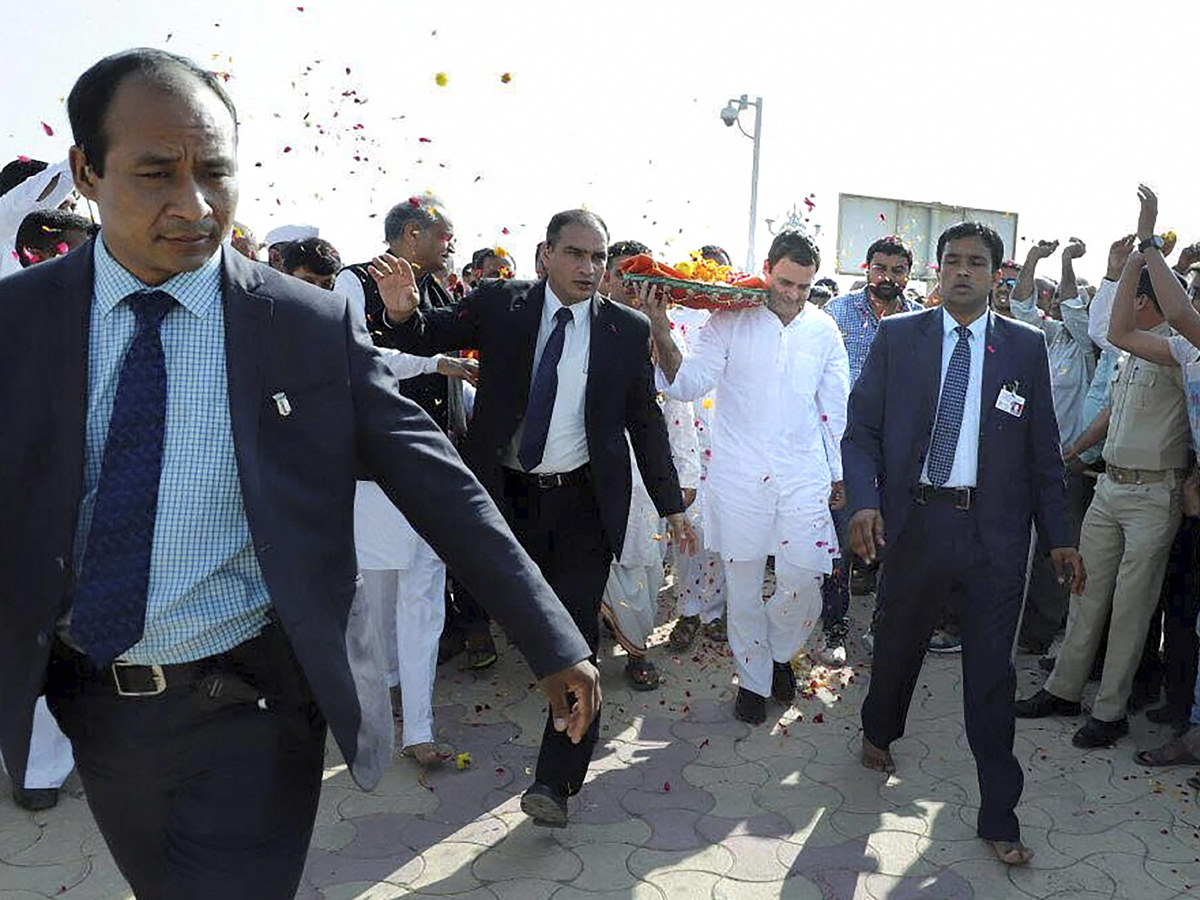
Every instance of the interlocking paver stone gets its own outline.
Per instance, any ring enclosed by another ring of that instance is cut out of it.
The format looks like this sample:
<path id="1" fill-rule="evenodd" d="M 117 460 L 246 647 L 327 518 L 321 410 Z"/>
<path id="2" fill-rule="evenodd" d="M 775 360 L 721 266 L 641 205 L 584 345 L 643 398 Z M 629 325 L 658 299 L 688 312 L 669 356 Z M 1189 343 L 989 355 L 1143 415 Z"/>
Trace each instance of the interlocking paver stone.
<path id="1" fill-rule="evenodd" d="M 732 718 L 732 663 L 726 646 L 702 639 L 689 654 L 671 655 L 663 645 L 673 612 L 665 606 L 650 649 L 666 680 L 658 693 L 634 694 L 623 681 L 624 654 L 606 646 L 601 653 L 606 718 L 600 747 L 581 793 L 569 801 L 571 824 L 559 832 L 533 827 L 519 809 L 519 797 L 531 781 L 546 708 L 522 659 L 501 640 L 498 666 L 480 675 L 442 666 L 434 697 L 439 738 L 472 755 L 471 766 L 424 772 L 411 760 L 397 758 L 373 795 L 359 792 L 331 744 L 312 845 L 298 900 L 364 900 L 445 896 L 475 900 L 598 900 L 602 898 L 788 898 L 792 900 L 904 900 L 908 898 L 1180 900 L 1200 890 L 1200 806 L 1185 782 L 1192 768 L 1148 770 L 1132 761 L 1133 749 L 1157 746 L 1167 735 L 1135 715 L 1132 736 L 1111 750 L 1082 752 L 1070 744 L 1080 719 L 1019 721 L 1015 751 L 1027 775 L 1019 816 L 1036 858 L 1024 871 L 1004 868 L 974 832 L 980 794 L 962 723 L 960 660 L 928 659 L 920 679 L 905 737 L 893 746 L 899 772 L 889 779 L 861 768 L 859 710 L 871 672 L 861 654 L 843 671 L 798 660 L 803 695 L 792 710 L 772 706 L 769 724 L 755 729 Z M 129 893 L 106 851 L 73 779 L 59 808 L 35 816 L 18 809 L 0 791 L 0 900 L 129 900 Z M 1045 680 L 1031 657 L 1017 657 L 1022 696 Z M 864 600 L 855 598 L 852 614 L 865 623 Z"/>

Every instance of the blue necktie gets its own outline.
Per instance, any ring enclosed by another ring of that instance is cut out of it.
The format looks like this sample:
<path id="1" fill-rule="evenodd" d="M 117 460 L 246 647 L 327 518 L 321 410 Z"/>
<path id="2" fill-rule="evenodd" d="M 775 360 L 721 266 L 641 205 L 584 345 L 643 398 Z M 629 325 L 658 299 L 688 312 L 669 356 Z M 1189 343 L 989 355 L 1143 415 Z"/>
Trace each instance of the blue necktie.
<path id="1" fill-rule="evenodd" d="M 971 352 L 969 342 L 970 329 L 960 325 L 955 328 L 958 338 L 949 362 L 941 392 L 935 424 L 928 457 L 928 477 L 934 486 L 940 487 L 946 484 L 952 469 L 961 427 L 970 373 Z"/>
<path id="2" fill-rule="evenodd" d="M 524 423 L 524 429 L 517 459 L 526 471 L 530 471 L 541 463 L 545 448 L 558 385 L 557 367 L 564 347 L 566 326 L 573 318 L 571 310 L 563 306 L 555 314 L 555 325 L 545 345 L 531 388 Z"/>
<path id="3" fill-rule="evenodd" d="M 141 639 L 144 629 L 152 546 L 162 462 L 167 392 L 165 361 L 160 332 L 161 322 L 176 301 L 164 291 L 138 292 L 125 298 L 137 318 L 136 332 L 123 360 L 115 395 L 79 581 L 74 592 L 70 624 L 71 639 L 99 666 L 106 666 Z"/>

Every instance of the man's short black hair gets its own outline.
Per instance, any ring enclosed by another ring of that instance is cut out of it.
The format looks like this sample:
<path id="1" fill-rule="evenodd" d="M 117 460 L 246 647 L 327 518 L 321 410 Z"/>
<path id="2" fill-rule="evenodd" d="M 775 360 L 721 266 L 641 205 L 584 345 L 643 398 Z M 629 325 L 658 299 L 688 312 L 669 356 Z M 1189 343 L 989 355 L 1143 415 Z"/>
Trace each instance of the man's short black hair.
<path id="1" fill-rule="evenodd" d="M 987 247 L 990 254 L 992 271 L 998 271 L 1004 259 L 1004 245 L 1003 240 L 997 232 L 986 224 L 975 221 L 964 221 L 951 226 L 944 231 L 939 237 L 936 250 L 938 263 L 940 265 L 945 247 L 951 241 L 969 237 L 979 237 Z"/>
<path id="2" fill-rule="evenodd" d="M 786 258 L 800 265 L 809 266 L 819 269 L 820 263 L 820 252 L 811 238 L 797 230 L 788 229 L 781 232 L 775 237 L 768 252 L 768 269 L 773 269 L 779 261 Z"/>
<path id="3" fill-rule="evenodd" d="M 597 229 L 604 235 L 605 242 L 609 239 L 609 234 L 606 224 L 597 214 L 585 209 L 573 209 L 556 213 L 549 222 L 547 229 L 545 243 L 549 248 L 555 245 L 564 227 L 574 224 Z"/>
<path id="4" fill-rule="evenodd" d="M 46 169 L 49 165 L 44 161 L 21 157 L 11 161 L 0 170 L 0 197 L 10 190 L 23 182 L 30 177 Z"/>
<path id="5" fill-rule="evenodd" d="M 910 270 L 914 262 L 914 257 L 910 248 L 896 235 L 887 235 L 876 240 L 868 248 L 865 261 L 869 267 L 873 256 L 877 253 L 894 256 L 902 256 L 907 260 Z"/>
<path id="6" fill-rule="evenodd" d="M 840 293 L 840 288 L 836 280 L 828 276 L 817 280 L 814 284 L 814 287 L 818 286 L 822 286 L 828 289 L 832 297 L 837 297 Z"/>
<path id="7" fill-rule="evenodd" d="M 411 224 L 416 224 L 422 232 L 443 218 L 441 201 L 432 193 L 427 192 L 421 195 L 414 195 L 407 200 L 392 207 L 386 215 L 384 224 L 385 242 L 390 245 L 402 239 L 405 229 Z"/>
<path id="8" fill-rule="evenodd" d="M 282 264 L 286 273 L 290 274 L 302 267 L 317 275 L 336 275 L 342 268 L 340 255 L 330 242 L 317 237 L 287 243 L 282 250 Z"/>
<path id="9" fill-rule="evenodd" d="M 608 255 L 607 270 L 611 272 L 618 259 L 643 254 L 650 254 L 652 250 L 644 244 L 635 240 L 623 240 L 615 242 L 608 247 Z"/>
<path id="10" fill-rule="evenodd" d="M 35 210 L 26 215 L 18 228 L 14 243 L 18 259 L 24 268 L 45 258 L 58 255 L 57 248 L 64 240 L 65 234 L 71 232 L 89 236 L 98 231 L 98 227 L 84 217 L 65 210 L 52 208 Z"/>
<path id="11" fill-rule="evenodd" d="M 1144 264 L 1140 273 L 1135 296 L 1147 296 L 1161 315 L 1161 308 L 1150 275 L 1149 269 Z M 1186 279 L 1177 273 L 1171 272 L 1186 292 L 1187 288 Z"/>
<path id="12" fill-rule="evenodd" d="M 715 262 L 719 265 L 728 266 L 732 265 L 730 256 L 723 248 L 717 245 L 705 245 L 700 248 L 700 254 L 702 258 Z"/>
<path id="13" fill-rule="evenodd" d="M 222 86 L 220 76 L 203 68 L 189 58 L 152 48 L 134 48 L 106 57 L 95 64 L 77 79 L 67 99 L 67 108 L 75 145 L 80 148 L 96 175 L 102 177 L 109 140 L 104 128 L 105 118 L 118 87 L 130 75 L 137 74 L 164 91 L 173 92 L 180 86 L 180 76 L 195 78 L 215 94 L 229 112 L 234 124 L 235 141 L 237 133 L 237 113 L 232 100 Z"/>

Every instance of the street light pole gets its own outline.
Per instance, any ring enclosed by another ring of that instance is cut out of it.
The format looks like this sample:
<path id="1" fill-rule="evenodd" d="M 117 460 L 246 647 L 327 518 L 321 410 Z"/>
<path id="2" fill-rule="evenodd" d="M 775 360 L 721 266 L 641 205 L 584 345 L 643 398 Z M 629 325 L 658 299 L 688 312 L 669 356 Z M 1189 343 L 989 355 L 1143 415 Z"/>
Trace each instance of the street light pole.
<path id="1" fill-rule="evenodd" d="M 758 96 L 751 104 L 746 93 L 735 100 L 731 98 L 719 116 L 727 127 L 736 124 L 744 136 L 753 139 L 753 157 L 748 246 L 746 272 L 754 272 L 756 267 L 755 250 L 755 239 L 757 212 L 757 194 L 763 99 Z M 753 135 L 748 134 L 740 123 L 740 112 L 751 106 L 755 107 L 755 122 Z"/>
<path id="2" fill-rule="evenodd" d="M 748 251 L 746 271 L 752 273 L 756 271 L 757 265 L 755 254 L 755 241 L 757 210 L 757 197 L 762 116 L 762 98 L 758 96 L 752 105 L 756 108 L 754 133 L 753 138 L 753 155 L 749 225 Z M 743 102 L 747 99 L 743 96 Z"/>

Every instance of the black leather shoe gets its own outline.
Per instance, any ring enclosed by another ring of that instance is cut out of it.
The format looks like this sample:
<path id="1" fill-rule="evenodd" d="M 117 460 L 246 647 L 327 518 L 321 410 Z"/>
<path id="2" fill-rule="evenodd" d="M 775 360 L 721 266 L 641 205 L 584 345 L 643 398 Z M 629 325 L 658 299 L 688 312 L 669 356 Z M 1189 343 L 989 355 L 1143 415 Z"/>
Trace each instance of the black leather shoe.
<path id="1" fill-rule="evenodd" d="M 545 783 L 535 782 L 523 795 L 521 801 L 521 810 L 532 819 L 534 825 L 550 828 L 565 828 L 568 822 L 567 799 Z"/>
<path id="2" fill-rule="evenodd" d="M 1060 698 L 1044 689 L 1039 689 L 1035 694 L 1028 698 L 1016 701 L 1015 706 L 1015 714 L 1017 718 L 1040 718 L 1053 715 L 1072 716 L 1078 715 L 1082 712 L 1080 703 L 1070 701 Z"/>
<path id="3" fill-rule="evenodd" d="M 796 692 L 796 678 L 790 663 L 775 662 L 773 666 L 772 689 L 772 697 L 781 704 L 790 707 L 794 701 Z"/>
<path id="4" fill-rule="evenodd" d="M 59 801 L 59 792 L 58 788 L 40 789 L 27 789 L 14 786 L 12 792 L 14 802 L 19 806 L 30 811 L 43 811 L 55 807 Z"/>
<path id="5" fill-rule="evenodd" d="M 1075 733 L 1072 739 L 1072 744 L 1080 749 L 1110 748 L 1119 738 L 1126 736 L 1129 732 L 1129 726 L 1128 717 L 1114 722 L 1106 722 L 1090 716 L 1087 723 Z"/>
<path id="6" fill-rule="evenodd" d="M 760 725 L 766 721 L 766 698 L 746 689 L 739 688 L 735 704 L 734 712 L 737 719 L 752 725 Z"/>

